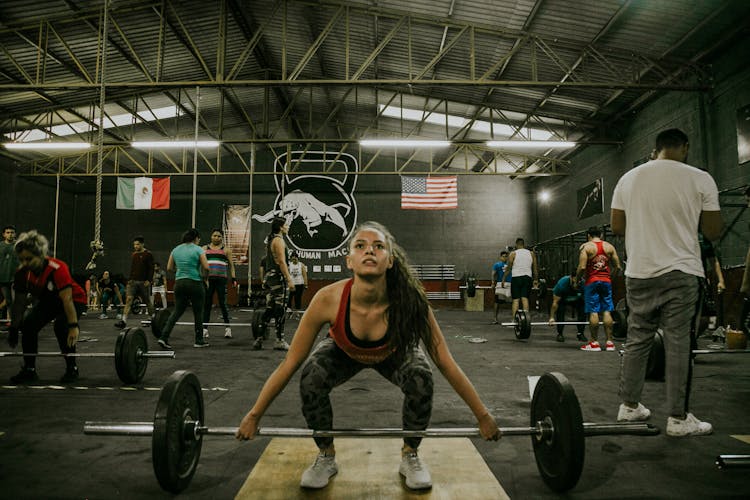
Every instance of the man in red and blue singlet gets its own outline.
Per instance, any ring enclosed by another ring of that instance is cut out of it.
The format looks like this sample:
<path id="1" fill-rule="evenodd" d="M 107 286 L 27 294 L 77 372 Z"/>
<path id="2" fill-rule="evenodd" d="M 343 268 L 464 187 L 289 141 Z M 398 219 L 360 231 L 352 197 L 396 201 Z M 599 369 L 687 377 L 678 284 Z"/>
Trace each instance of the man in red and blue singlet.
<path id="1" fill-rule="evenodd" d="M 588 241 L 581 246 L 579 256 L 579 262 L 576 279 L 585 278 L 584 287 L 585 313 L 589 314 L 589 325 L 591 336 L 591 340 L 580 348 L 585 351 L 601 351 L 601 347 L 598 341 L 599 315 L 601 312 L 607 338 L 606 351 L 615 351 L 615 346 L 613 340 L 613 322 L 611 313 L 614 309 L 612 297 L 611 270 L 618 271 L 620 267 L 620 261 L 614 246 L 601 239 L 602 232 L 598 226 L 592 226 L 587 231 L 587 237 Z"/>

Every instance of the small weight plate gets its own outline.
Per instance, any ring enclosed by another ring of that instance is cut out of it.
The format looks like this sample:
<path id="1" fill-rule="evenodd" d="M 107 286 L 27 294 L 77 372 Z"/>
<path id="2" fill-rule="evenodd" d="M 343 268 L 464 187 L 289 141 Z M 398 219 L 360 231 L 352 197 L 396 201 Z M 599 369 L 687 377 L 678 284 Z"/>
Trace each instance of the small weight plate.
<path id="1" fill-rule="evenodd" d="M 526 311 L 519 309 L 516 313 L 514 320 L 515 320 L 514 330 L 516 338 L 520 340 L 524 340 L 529 338 L 531 333 L 531 327 L 529 319 L 527 315 Z"/>
<path id="2" fill-rule="evenodd" d="M 147 368 L 148 362 L 148 358 L 141 355 L 149 350 L 148 349 L 145 333 L 139 328 L 133 329 L 128 328 L 120 332 L 116 343 L 115 356 L 115 366 L 119 377 L 121 381 L 127 384 L 134 384 L 141 381 Z"/>
<path id="3" fill-rule="evenodd" d="M 170 309 L 166 308 L 160 310 L 153 315 L 151 319 L 151 330 L 153 335 L 158 339 L 161 335 L 172 312 Z"/>
<path id="4" fill-rule="evenodd" d="M 659 381 L 664 380 L 665 372 L 665 362 L 666 364 L 663 334 L 660 330 L 657 330 L 654 337 L 647 364 L 646 374 L 646 378 L 650 380 L 655 380 Z"/>

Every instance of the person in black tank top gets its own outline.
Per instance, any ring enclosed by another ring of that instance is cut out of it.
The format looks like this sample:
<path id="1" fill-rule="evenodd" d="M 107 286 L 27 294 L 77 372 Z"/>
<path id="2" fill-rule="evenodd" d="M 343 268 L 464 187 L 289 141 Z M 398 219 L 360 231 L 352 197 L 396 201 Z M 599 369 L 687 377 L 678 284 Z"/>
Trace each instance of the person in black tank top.
<path id="1" fill-rule="evenodd" d="M 274 349 L 287 351 L 290 345 L 284 340 L 284 330 L 286 315 L 286 306 L 290 291 L 294 291 L 294 285 L 287 266 L 286 257 L 286 245 L 282 236 L 287 233 L 288 227 L 284 218 L 277 217 L 272 220 L 272 228 L 266 244 L 266 253 L 263 280 L 263 288 L 266 295 L 266 305 L 261 322 L 261 328 L 253 330 L 254 340 L 253 349 L 258 350 L 262 349 L 264 334 L 272 317 L 275 321 L 276 339 Z"/>

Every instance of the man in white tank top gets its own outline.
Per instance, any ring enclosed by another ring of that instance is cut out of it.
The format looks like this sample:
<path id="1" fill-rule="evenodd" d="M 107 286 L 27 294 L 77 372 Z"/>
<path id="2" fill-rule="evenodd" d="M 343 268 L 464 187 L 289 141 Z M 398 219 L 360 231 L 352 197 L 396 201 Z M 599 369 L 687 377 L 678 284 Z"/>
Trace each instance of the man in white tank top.
<path id="1" fill-rule="evenodd" d="M 505 268 L 501 285 L 501 287 L 505 287 L 505 278 L 509 273 L 512 277 L 511 282 L 512 314 L 514 319 L 519 307 L 519 300 L 523 310 L 529 311 L 529 297 L 532 287 L 538 287 L 538 271 L 536 257 L 534 252 L 525 248 L 525 243 L 523 238 L 517 238 L 516 243 L 516 249 L 510 253 L 508 260 L 508 264 Z"/>

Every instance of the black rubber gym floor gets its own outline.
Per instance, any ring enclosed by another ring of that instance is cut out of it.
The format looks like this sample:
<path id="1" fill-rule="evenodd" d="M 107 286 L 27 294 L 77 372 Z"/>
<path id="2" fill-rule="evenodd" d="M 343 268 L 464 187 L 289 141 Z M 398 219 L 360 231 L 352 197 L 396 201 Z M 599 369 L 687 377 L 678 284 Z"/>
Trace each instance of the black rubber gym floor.
<path id="1" fill-rule="evenodd" d="M 263 382 L 285 353 L 272 350 L 272 341 L 261 351 L 251 351 L 250 327 L 233 327 L 234 339 L 223 339 L 223 329 L 211 328 L 210 349 L 192 349 L 192 327 L 178 326 L 171 337 L 177 358 L 151 360 L 141 384 L 124 387 L 117 377 L 112 359 L 80 359 L 80 381 L 65 387 L 57 382 L 65 369 L 62 358 L 39 358 L 37 365 L 40 380 L 31 386 L 14 387 L 6 385 L 19 368 L 20 358 L 0 359 L 0 497 L 13 499 L 100 498 L 166 498 L 172 496 L 159 488 L 151 466 L 151 441 L 149 437 L 86 436 L 81 432 L 85 420 L 152 421 L 161 383 L 176 369 L 190 369 L 201 379 L 208 426 L 236 426 L 252 404 Z M 696 359 L 692 411 L 700 418 L 714 424 L 714 435 L 686 438 L 623 436 L 587 437 L 585 464 L 579 484 L 565 495 L 552 494 L 539 477 L 529 436 L 508 437 L 495 444 L 473 439 L 474 444 L 510 498 L 566 498 L 583 499 L 638 498 L 750 498 L 748 469 L 718 470 L 713 463 L 717 454 L 749 454 L 750 444 L 732 436 L 749 436 L 750 382 L 748 358 L 742 355 L 707 355 Z M 556 370 L 570 378 L 581 404 L 584 422 L 615 422 L 619 402 L 617 394 L 620 357 L 617 352 L 580 352 L 573 326 L 566 327 L 566 343 L 557 343 L 552 327 L 535 327 L 528 343 L 515 340 L 512 329 L 491 325 L 492 312 L 436 311 L 451 351 L 502 427 L 529 426 L 529 377 Z M 180 498 L 234 498 L 270 439 L 266 437 L 242 444 L 232 438 L 207 436 L 204 441 L 197 473 Z M 336 428 L 400 426 L 400 391 L 369 369 L 332 393 Z M 475 427 L 473 415 L 436 370 L 432 427 Z M 299 408 L 298 373 L 264 416 L 262 425 L 272 427 L 306 427 Z M 117 332 L 113 322 L 90 315 L 82 319 L 82 337 L 90 340 L 79 344 L 79 352 L 113 352 Z M 642 402 L 653 411 L 650 422 L 665 430 L 664 383 L 647 382 Z M 41 333 L 40 351 L 56 350 L 51 327 Z M 232 321 L 250 323 L 252 313 L 235 308 Z M 290 338 L 297 321 L 289 321 L 286 328 Z M 143 316 L 132 316 L 129 326 L 136 326 Z M 394 456 L 393 474 L 398 474 L 399 456 Z M 149 333 L 150 349 L 159 349 Z M 531 320 L 546 320 L 536 312 Z M 711 339 L 701 339 L 699 347 L 704 347 Z M 7 334 L 0 335 L 5 351 Z M 510 311 L 504 311 L 504 320 L 510 321 Z"/>

